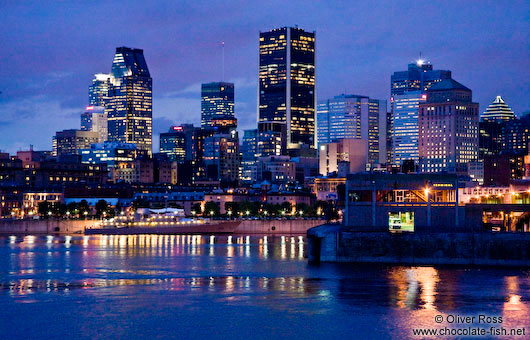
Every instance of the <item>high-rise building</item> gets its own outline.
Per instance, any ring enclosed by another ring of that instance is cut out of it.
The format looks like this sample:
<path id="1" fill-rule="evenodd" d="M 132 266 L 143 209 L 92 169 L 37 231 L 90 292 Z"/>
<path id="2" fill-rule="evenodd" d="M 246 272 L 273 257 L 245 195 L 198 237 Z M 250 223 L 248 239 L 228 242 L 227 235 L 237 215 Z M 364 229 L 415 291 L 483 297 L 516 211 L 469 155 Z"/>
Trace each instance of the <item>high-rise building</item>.
<path id="1" fill-rule="evenodd" d="M 99 139 L 99 135 L 97 132 L 89 131 L 84 131 L 73 129 L 58 131 L 53 139 L 53 156 L 72 155 L 78 155 L 80 150 L 90 148 L 90 144 L 98 143 Z"/>
<path id="2" fill-rule="evenodd" d="M 404 161 L 411 160 L 417 164 L 419 159 L 418 152 L 418 115 L 419 105 L 426 101 L 427 95 L 422 91 L 411 91 L 404 94 L 398 95 L 394 95 L 391 102 L 393 115 L 392 123 L 393 121 L 392 131 L 393 135 L 392 142 L 392 153 L 393 159 L 392 164 L 401 166 Z"/>
<path id="3" fill-rule="evenodd" d="M 239 147 L 239 139 L 236 130 L 228 134 L 215 134 L 204 139 L 204 160 L 207 170 L 207 175 L 210 179 L 217 180 L 224 182 L 236 182 L 239 178 L 239 172 L 241 161 Z"/>
<path id="4" fill-rule="evenodd" d="M 172 126 L 167 133 L 160 133 L 160 153 L 166 154 L 169 160 L 180 162 L 194 160 L 195 146 L 195 127 L 191 124 L 183 124 L 179 126 Z"/>
<path id="5" fill-rule="evenodd" d="M 108 94 L 110 74 L 99 73 L 94 75 L 93 83 L 89 87 L 89 105 L 92 106 L 101 106 L 101 107 L 105 106 L 105 98 Z"/>
<path id="6" fill-rule="evenodd" d="M 258 129 L 252 129 L 250 130 L 244 130 L 241 147 L 242 163 L 242 168 L 241 181 L 251 181 L 252 171 L 253 167 L 256 162 L 258 150 Z"/>
<path id="7" fill-rule="evenodd" d="M 99 136 L 99 143 L 106 141 L 108 136 L 107 121 L 107 115 L 105 112 L 104 107 L 100 106 L 87 106 L 85 112 L 81 116 L 81 131 L 90 131 L 97 132 Z"/>
<path id="8" fill-rule="evenodd" d="M 479 124 L 478 103 L 472 102 L 472 91 L 463 85 L 452 79 L 447 79 L 431 86 L 427 92 L 427 101 L 419 105 L 419 155 L 421 172 L 450 172 L 460 174 L 468 174 L 468 163 L 477 161 L 479 147 L 478 130 Z"/>
<path id="9" fill-rule="evenodd" d="M 402 71 L 394 72 L 391 77 L 391 112 L 388 121 L 388 134 L 387 144 L 391 150 L 388 150 L 388 160 L 394 165 L 401 166 L 404 160 L 410 160 L 418 163 L 418 114 L 419 104 L 424 101 L 425 92 L 433 85 L 445 79 L 451 79 L 451 71 L 445 70 L 434 70 L 433 65 L 420 59 L 415 63 L 408 64 L 408 71 Z"/>
<path id="10" fill-rule="evenodd" d="M 282 153 L 286 153 L 286 148 L 298 148 L 304 145 L 315 148 L 315 32 L 308 32 L 296 27 L 283 27 L 260 33 L 259 46 L 259 63 L 258 126 L 259 132 L 270 131 L 281 134 Z"/>
<path id="11" fill-rule="evenodd" d="M 393 73 L 391 77 L 391 96 L 404 94 L 411 91 L 427 91 L 432 85 L 445 79 L 451 79 L 451 71 L 445 70 L 433 70 L 433 65 L 420 59 L 415 63 L 408 64 L 408 71 L 398 71 Z"/>
<path id="12" fill-rule="evenodd" d="M 105 102 L 105 109 L 108 121 L 108 140 L 125 143 L 134 143 L 138 149 L 151 154 L 152 150 L 152 81 L 142 50 L 125 47 L 118 47 L 116 51 L 110 76 L 108 96 Z"/>
<path id="13" fill-rule="evenodd" d="M 207 83 L 201 85 L 201 127 L 211 127 L 211 120 L 220 117 L 234 117 L 234 84 L 225 82 L 213 82 Z"/>
<path id="14" fill-rule="evenodd" d="M 501 96 L 497 96 L 494 100 L 482 114 L 481 116 L 481 120 L 486 121 L 497 121 L 495 122 L 504 121 L 509 121 L 515 119 L 515 114 L 511 109 L 504 101 Z"/>
<path id="15" fill-rule="evenodd" d="M 317 135 L 318 145 L 326 144 L 342 139 L 365 139 L 368 144 L 369 163 L 372 165 L 386 163 L 387 115 L 387 104 L 386 100 L 371 99 L 365 96 L 343 94 L 320 102 L 318 106 L 317 117 Z"/>

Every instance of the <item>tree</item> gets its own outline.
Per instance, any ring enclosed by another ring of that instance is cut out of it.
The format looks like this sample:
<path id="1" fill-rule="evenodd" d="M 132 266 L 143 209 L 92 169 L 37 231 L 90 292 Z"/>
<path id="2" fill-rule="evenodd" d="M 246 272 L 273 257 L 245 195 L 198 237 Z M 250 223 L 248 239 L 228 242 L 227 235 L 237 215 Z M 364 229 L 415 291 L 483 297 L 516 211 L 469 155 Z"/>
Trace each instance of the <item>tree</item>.
<path id="1" fill-rule="evenodd" d="M 215 202 L 209 201 L 210 202 L 206 202 L 204 212 L 206 216 L 214 217 L 219 216 L 220 212 L 219 206 Z"/>
<path id="2" fill-rule="evenodd" d="M 42 216 L 46 218 L 48 217 L 49 213 L 50 212 L 51 212 L 52 207 L 50 203 L 46 201 L 44 201 L 38 203 L 38 213 Z"/>
<path id="3" fill-rule="evenodd" d="M 101 217 L 105 212 L 105 214 L 107 213 L 108 205 L 106 201 L 104 200 L 98 200 L 95 206 L 96 210 L 96 215 L 97 217 Z"/>
<path id="4" fill-rule="evenodd" d="M 81 217 L 85 218 L 89 213 L 90 215 L 90 209 L 87 201 L 85 200 L 81 200 L 83 201 L 79 202 L 78 207 L 80 217 Z"/>
<path id="5" fill-rule="evenodd" d="M 201 205 L 200 203 L 195 203 L 192 207 L 191 209 L 192 213 L 192 214 L 197 215 L 201 215 L 202 212 Z"/>
<path id="6" fill-rule="evenodd" d="M 225 209 L 230 216 L 236 216 L 238 215 L 240 210 L 239 203 L 237 202 L 226 202 L 225 205 Z M 229 211 L 230 213 L 230 214 L 228 213 Z"/>
<path id="7" fill-rule="evenodd" d="M 280 214 L 285 215 L 290 215 L 292 211 L 292 205 L 290 202 L 286 201 L 287 202 L 283 202 L 280 207 Z"/>

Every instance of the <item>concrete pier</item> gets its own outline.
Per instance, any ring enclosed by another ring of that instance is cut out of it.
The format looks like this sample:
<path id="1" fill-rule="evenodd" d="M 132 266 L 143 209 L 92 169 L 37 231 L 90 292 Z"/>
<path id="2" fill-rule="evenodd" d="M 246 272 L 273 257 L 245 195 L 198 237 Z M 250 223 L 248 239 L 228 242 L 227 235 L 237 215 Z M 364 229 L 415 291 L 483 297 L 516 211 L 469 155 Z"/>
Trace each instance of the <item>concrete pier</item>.
<path id="1" fill-rule="evenodd" d="M 339 262 L 382 263 L 416 265 L 480 265 L 526 267 L 530 266 L 530 233 L 460 232 L 426 232 L 402 233 L 353 231 L 346 229 L 339 225 L 324 225 L 308 230 L 308 257 L 311 262 Z"/>

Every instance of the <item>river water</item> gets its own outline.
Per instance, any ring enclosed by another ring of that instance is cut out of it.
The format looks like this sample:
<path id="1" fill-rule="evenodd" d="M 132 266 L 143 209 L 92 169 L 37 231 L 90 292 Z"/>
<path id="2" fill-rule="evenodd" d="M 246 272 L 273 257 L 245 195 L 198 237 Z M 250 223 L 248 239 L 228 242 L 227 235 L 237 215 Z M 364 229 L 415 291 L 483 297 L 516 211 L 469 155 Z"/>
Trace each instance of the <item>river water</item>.
<path id="1" fill-rule="evenodd" d="M 446 328 L 483 327 L 526 328 L 526 336 L 503 338 L 518 339 L 530 338 L 530 280 L 528 271 L 515 269 L 393 266 L 375 265 L 331 264 L 310 265 L 304 257 L 306 246 L 304 237 L 153 235 L 127 236 L 14 236 L 0 237 L 0 339 L 300 339 L 421 339 L 412 332 L 418 328 Z M 502 324 L 490 322 L 469 324 L 449 322 L 459 316 L 477 317 L 481 316 L 502 317 Z M 439 314 L 445 319 L 439 325 L 434 320 Z M 423 338 L 450 339 L 457 337 L 433 336 Z M 491 335 L 480 339 L 496 338 Z"/>

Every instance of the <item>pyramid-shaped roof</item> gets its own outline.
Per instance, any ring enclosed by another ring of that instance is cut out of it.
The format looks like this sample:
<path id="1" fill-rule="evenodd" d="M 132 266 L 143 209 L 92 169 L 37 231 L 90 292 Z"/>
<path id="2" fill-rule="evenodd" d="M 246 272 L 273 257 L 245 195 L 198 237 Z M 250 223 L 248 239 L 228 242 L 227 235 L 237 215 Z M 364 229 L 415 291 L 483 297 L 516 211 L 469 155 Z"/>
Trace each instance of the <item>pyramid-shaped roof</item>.
<path id="1" fill-rule="evenodd" d="M 494 100 L 488 107 L 484 112 L 481 117 L 485 121 L 501 121 L 510 120 L 515 118 L 515 114 L 502 98 L 501 96 L 497 96 Z"/>

